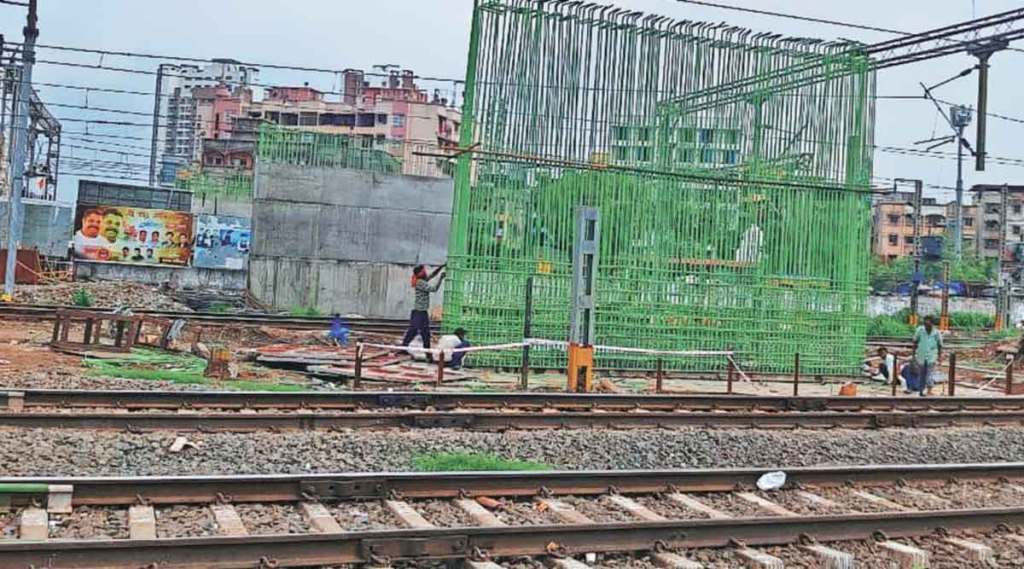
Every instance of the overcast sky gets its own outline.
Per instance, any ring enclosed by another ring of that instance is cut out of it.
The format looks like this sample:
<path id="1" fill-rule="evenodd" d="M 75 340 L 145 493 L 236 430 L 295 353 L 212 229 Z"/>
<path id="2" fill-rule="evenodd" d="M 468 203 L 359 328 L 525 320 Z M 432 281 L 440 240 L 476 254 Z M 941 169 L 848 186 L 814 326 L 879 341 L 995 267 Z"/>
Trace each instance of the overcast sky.
<path id="1" fill-rule="evenodd" d="M 40 0 L 40 43 L 204 58 L 225 57 L 248 61 L 332 68 L 370 68 L 376 64 L 397 64 L 423 75 L 458 78 L 464 76 L 472 0 L 295 0 L 288 2 L 269 0 Z M 1020 7 L 1020 0 L 719 0 L 717 2 L 912 31 L 920 31 Z M 615 5 L 680 19 L 722 21 L 760 31 L 828 39 L 849 38 L 871 43 L 888 39 L 891 35 L 691 5 L 671 0 L 616 0 Z M 923 100 L 879 100 L 877 104 L 876 144 L 910 148 L 914 141 L 944 135 L 948 131 L 930 102 Z M 878 95 L 920 95 L 920 83 L 935 84 L 973 65 L 976 60 L 964 54 L 879 72 Z M 1002 52 L 992 58 L 989 111 L 1024 119 L 1024 52 Z M 953 187 L 955 180 L 955 160 L 875 153 L 875 176 L 921 178 L 930 184 Z M 41 64 L 36 67 L 35 81 L 153 91 L 154 77 Z M 152 112 L 152 99 L 140 96 L 91 93 L 48 87 L 37 88 L 47 102 Z M 988 147 L 989 155 L 1022 159 L 1023 124 L 990 117 Z M 965 170 L 966 183 L 1024 183 L 1024 167 L 989 165 L 987 172 L 975 172 L 970 162 Z M 328 74 L 303 74 L 263 70 L 262 84 L 307 82 L 324 90 L 337 90 L 337 78 Z M 975 74 L 941 88 L 935 93 L 943 99 L 975 105 L 977 85 Z M 11 41 L 20 41 L 25 10 L 0 4 L 0 31 Z M 54 107 L 57 117 L 100 118 L 149 123 L 151 118 Z M 91 125 L 90 131 L 141 137 L 147 140 L 120 140 L 122 144 L 148 148 L 149 129 Z M 102 61 L 105 65 L 154 70 L 159 61 L 106 56 Z M 99 57 L 41 50 L 39 59 L 99 63 Z M 118 160 L 118 156 L 65 147 L 64 156 Z M 61 182 L 60 199 L 72 200 L 77 179 L 66 175 Z M 81 123 L 65 122 L 65 132 L 82 133 L 86 127 Z M 124 156 L 121 160 L 149 163 L 144 156 Z M 930 194 L 951 199 L 952 193 L 932 189 Z M 124 148 L 126 152 L 145 154 L 147 150 Z M 85 142 L 65 140 L 79 146 L 96 146 Z M 974 140 L 973 125 L 968 140 Z"/>

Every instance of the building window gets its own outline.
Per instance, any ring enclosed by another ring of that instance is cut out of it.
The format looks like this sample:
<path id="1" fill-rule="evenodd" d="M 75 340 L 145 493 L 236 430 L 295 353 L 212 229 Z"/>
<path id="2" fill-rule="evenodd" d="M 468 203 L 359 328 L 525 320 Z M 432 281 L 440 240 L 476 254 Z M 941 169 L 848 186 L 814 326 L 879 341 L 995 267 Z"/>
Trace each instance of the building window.
<path id="1" fill-rule="evenodd" d="M 1000 204 L 985 204 L 985 214 L 996 214 L 1000 213 Z"/>
<path id="2" fill-rule="evenodd" d="M 900 222 L 900 215 L 896 214 L 889 214 L 888 216 L 888 220 L 890 224 L 899 224 Z"/>
<path id="3" fill-rule="evenodd" d="M 984 244 L 985 249 L 989 249 L 993 250 L 998 248 L 998 239 L 985 239 Z"/>
<path id="4" fill-rule="evenodd" d="M 1021 235 L 1021 226 L 1019 225 L 1013 225 L 1012 227 L 1011 225 L 1011 230 L 1014 235 Z"/>
<path id="5" fill-rule="evenodd" d="M 378 114 L 377 117 L 377 124 L 387 124 L 387 118 L 388 118 L 386 114 Z"/>
<path id="6" fill-rule="evenodd" d="M 908 245 L 913 245 L 914 243 L 914 237 L 912 236 L 909 236 L 905 237 L 905 243 Z"/>
<path id="7" fill-rule="evenodd" d="M 889 234 L 888 236 L 888 240 L 889 244 L 894 246 L 899 244 L 898 243 L 898 235 L 894 234 Z"/>
<path id="8" fill-rule="evenodd" d="M 972 217 L 965 217 L 964 220 L 964 226 L 967 227 L 972 227 L 974 224 L 974 218 Z"/>
<path id="9" fill-rule="evenodd" d="M 393 114 L 392 117 L 392 126 L 397 127 L 405 127 L 405 118 L 406 118 L 404 114 Z"/>
<path id="10" fill-rule="evenodd" d="M 1022 212 L 1022 205 L 1020 204 L 1017 204 L 1013 205 L 1013 213 L 1016 214 L 1021 214 Z"/>

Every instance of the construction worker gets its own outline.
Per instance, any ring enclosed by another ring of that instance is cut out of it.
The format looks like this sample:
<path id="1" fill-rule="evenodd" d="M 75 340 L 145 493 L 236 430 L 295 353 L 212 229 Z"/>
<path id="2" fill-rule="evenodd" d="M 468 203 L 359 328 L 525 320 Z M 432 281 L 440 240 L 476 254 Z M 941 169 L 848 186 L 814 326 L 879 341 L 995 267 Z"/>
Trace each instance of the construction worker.
<path id="1" fill-rule="evenodd" d="M 452 334 L 442 336 L 438 342 L 438 348 L 443 352 L 447 367 L 454 370 L 458 370 L 461 368 L 466 352 L 454 352 L 452 350 L 471 347 L 471 345 L 466 338 L 467 333 L 465 329 L 460 327 L 455 330 Z"/>
<path id="2" fill-rule="evenodd" d="M 442 271 L 446 265 L 438 266 L 429 276 L 424 265 L 417 265 L 413 270 L 411 285 L 415 292 L 414 306 L 411 312 L 409 326 L 402 340 L 402 346 L 408 346 L 418 333 L 421 337 L 423 348 L 430 349 L 430 321 L 429 317 L 430 299 L 430 293 L 438 291 L 446 275 Z M 427 352 L 426 357 L 428 362 L 433 362 L 433 356 Z M 429 282 L 441 273 L 436 283 L 432 285 Z"/>
<path id="3" fill-rule="evenodd" d="M 934 318 L 929 315 L 924 318 L 923 325 L 918 327 L 913 338 L 915 355 L 914 359 L 918 369 L 920 396 L 931 395 L 934 384 L 934 370 L 941 358 L 943 343 L 941 335 L 935 325 Z"/>

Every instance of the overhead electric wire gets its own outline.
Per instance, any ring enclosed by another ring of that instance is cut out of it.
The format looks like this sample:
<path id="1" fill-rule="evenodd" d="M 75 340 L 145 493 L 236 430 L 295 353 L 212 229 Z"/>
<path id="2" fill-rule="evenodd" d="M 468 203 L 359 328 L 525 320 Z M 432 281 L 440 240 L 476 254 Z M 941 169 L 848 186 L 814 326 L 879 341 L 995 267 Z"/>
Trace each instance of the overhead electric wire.
<path id="1" fill-rule="evenodd" d="M 801 15 L 725 4 L 703 0 L 675 0 L 676 2 L 748 13 L 801 21 L 876 32 L 907 36 L 915 35 L 917 33 L 883 27 Z M 942 41 L 965 44 L 969 43 L 956 40 L 945 39 Z M 1020 52 L 1024 52 L 1022 49 L 1009 47 L 1008 50 Z"/>

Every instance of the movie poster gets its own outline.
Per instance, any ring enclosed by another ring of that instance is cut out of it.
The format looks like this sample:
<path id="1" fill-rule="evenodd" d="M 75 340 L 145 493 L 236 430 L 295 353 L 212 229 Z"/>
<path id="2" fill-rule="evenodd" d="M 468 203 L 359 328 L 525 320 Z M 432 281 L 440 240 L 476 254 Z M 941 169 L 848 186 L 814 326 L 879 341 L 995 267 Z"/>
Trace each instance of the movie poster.
<path id="1" fill-rule="evenodd" d="M 76 210 L 73 250 L 76 258 L 94 261 L 139 264 L 187 266 L 191 257 L 192 237 L 192 217 L 190 213 L 174 211 L 117 206 L 101 206 L 79 205 Z"/>
<path id="2" fill-rule="evenodd" d="M 250 248 L 251 232 L 250 219 L 242 217 L 202 214 L 197 217 L 194 249 L 195 253 L 194 266 L 214 269 L 245 270 Z"/>

